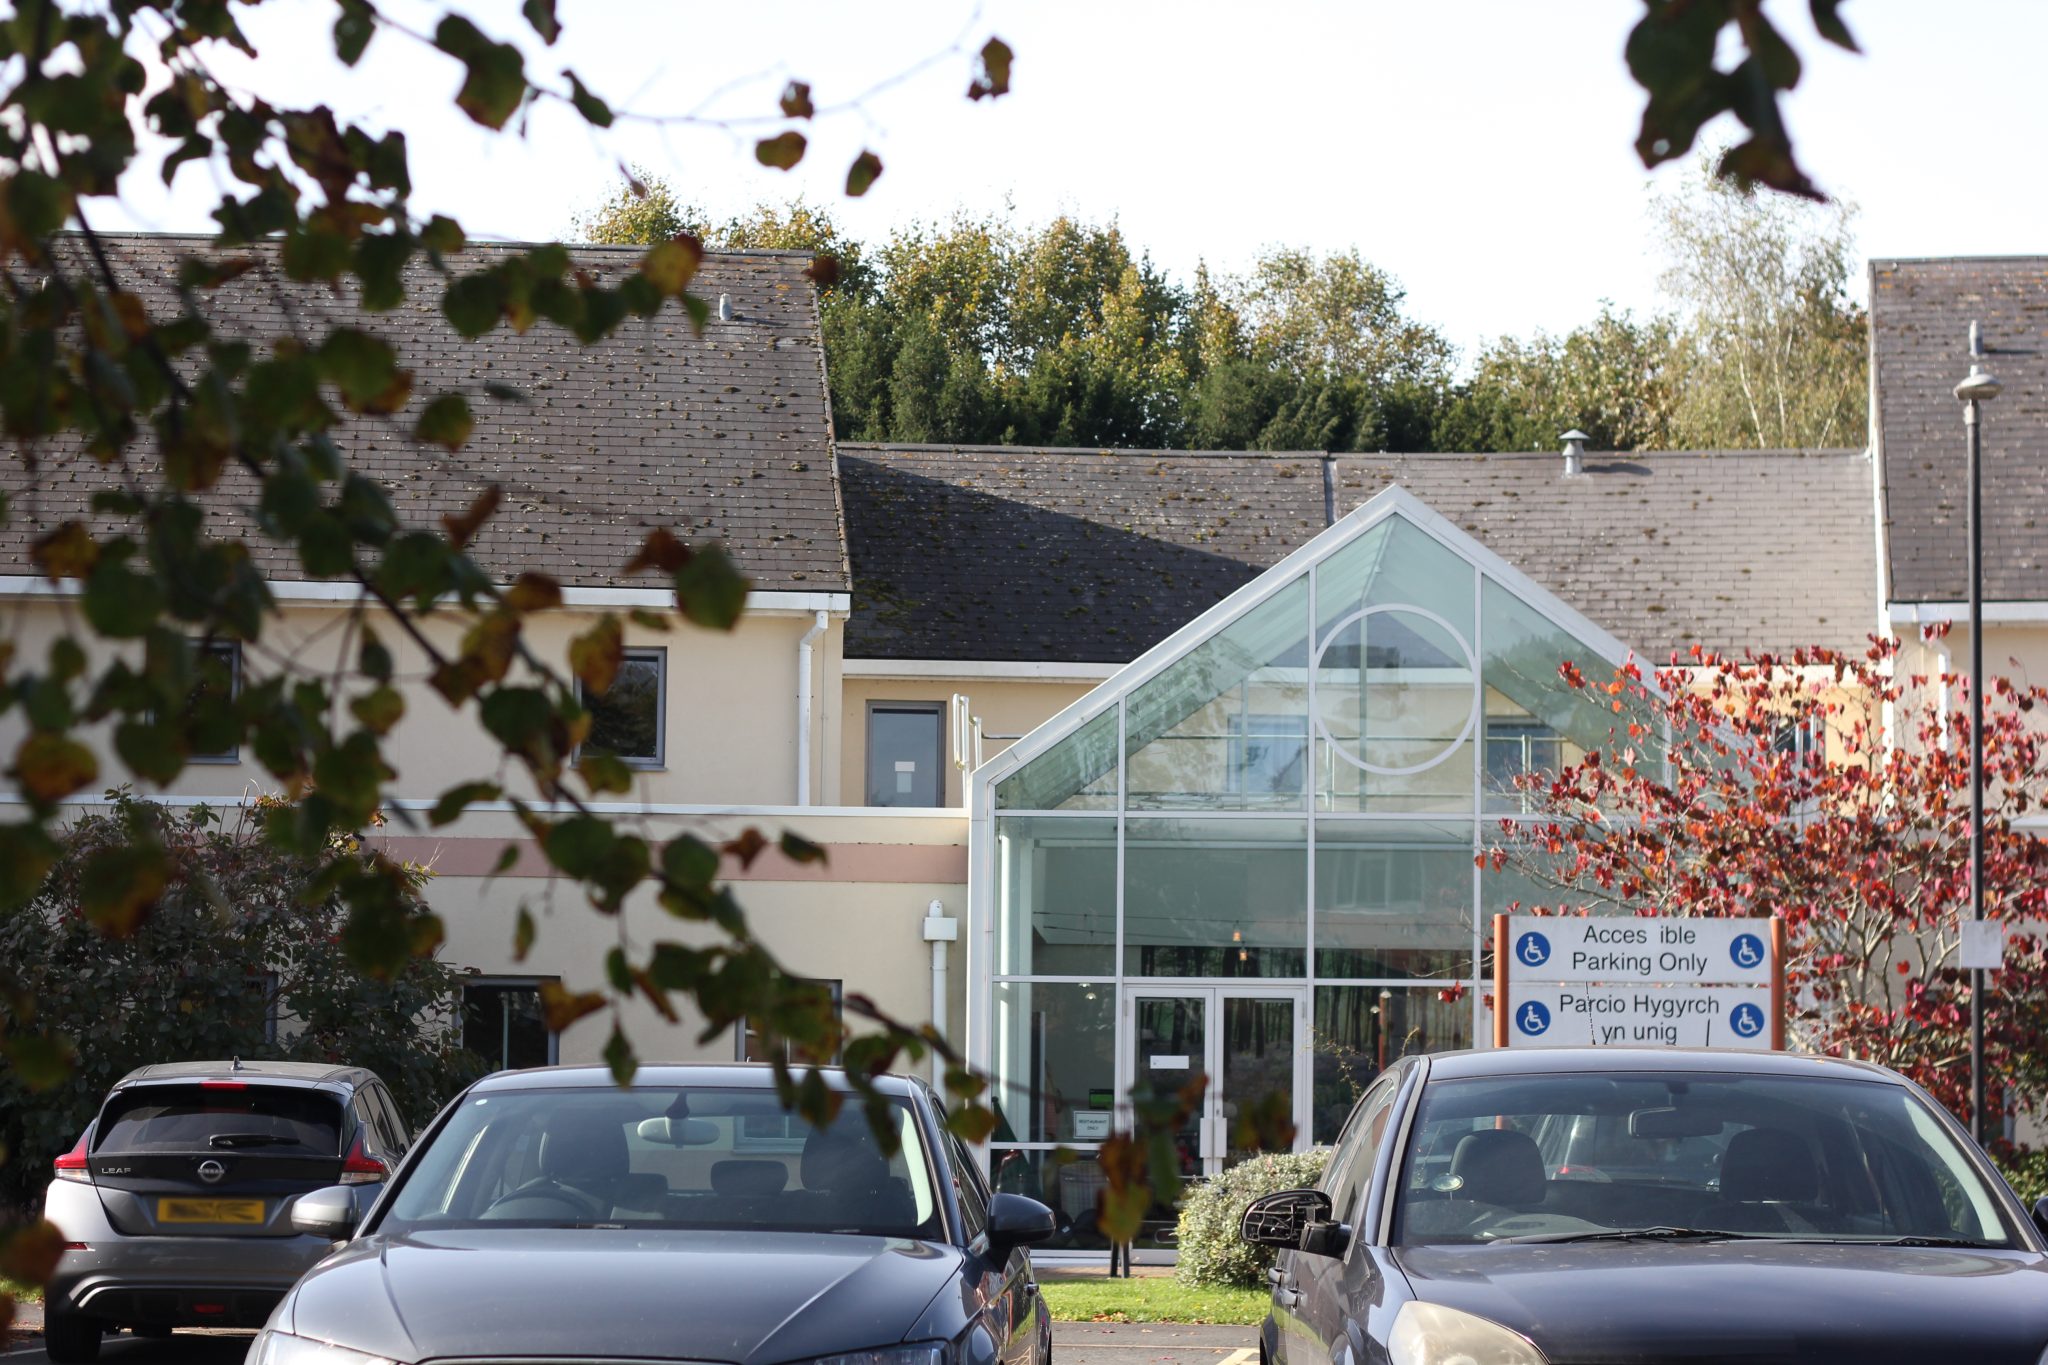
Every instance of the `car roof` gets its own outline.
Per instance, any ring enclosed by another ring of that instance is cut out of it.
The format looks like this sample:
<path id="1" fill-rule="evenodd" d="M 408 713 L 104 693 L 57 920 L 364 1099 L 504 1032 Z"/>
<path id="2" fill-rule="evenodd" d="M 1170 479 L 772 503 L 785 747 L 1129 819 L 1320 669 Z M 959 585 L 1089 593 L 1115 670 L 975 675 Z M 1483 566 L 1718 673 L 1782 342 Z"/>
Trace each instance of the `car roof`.
<path id="1" fill-rule="evenodd" d="M 1705 1048 L 1578 1046 L 1477 1049 L 1433 1054 L 1428 1059 L 1430 1080 L 1565 1073 L 1685 1072 L 1748 1075 L 1828 1076 L 1903 1085 L 1909 1082 L 1891 1070 L 1863 1061 L 1798 1053 Z"/>
<path id="2" fill-rule="evenodd" d="M 364 1068 L 326 1063 L 231 1059 L 219 1061 L 194 1061 L 149 1065 L 135 1069 L 120 1079 L 117 1085 L 137 1083 L 207 1079 L 236 1080 L 255 1080 L 359 1085 L 373 1079 L 373 1073 Z"/>
<path id="3" fill-rule="evenodd" d="M 640 1063 L 632 1081 L 635 1087 L 696 1086 L 769 1089 L 774 1085 L 774 1068 L 766 1063 Z M 479 1092 L 543 1089 L 616 1089 L 617 1083 L 608 1066 L 592 1064 L 567 1064 L 494 1073 L 477 1082 L 472 1091 Z M 886 1073 L 872 1079 L 878 1094 L 905 1098 L 923 1084 L 911 1077 Z M 822 1077 L 833 1089 L 850 1090 L 853 1084 L 841 1068 L 819 1068 Z"/>

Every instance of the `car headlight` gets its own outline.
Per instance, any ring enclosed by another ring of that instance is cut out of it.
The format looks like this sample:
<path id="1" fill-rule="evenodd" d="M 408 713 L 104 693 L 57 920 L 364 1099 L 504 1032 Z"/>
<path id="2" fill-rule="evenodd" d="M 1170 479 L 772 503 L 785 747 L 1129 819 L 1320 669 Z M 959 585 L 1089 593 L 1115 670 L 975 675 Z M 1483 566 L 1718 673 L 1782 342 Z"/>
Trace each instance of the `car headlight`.
<path id="1" fill-rule="evenodd" d="M 388 1359 L 321 1341 L 267 1328 L 259 1333 L 246 1359 L 246 1365 L 398 1365 Z"/>
<path id="2" fill-rule="evenodd" d="M 877 1348 L 815 1358 L 803 1365 L 949 1365 L 947 1347 L 942 1343 L 918 1343 L 907 1345 Z"/>
<path id="3" fill-rule="evenodd" d="M 1549 1365 L 1543 1353 L 1526 1337 L 1488 1319 L 1437 1304 L 1409 1300 L 1399 1311 L 1388 1343 L 1392 1365 Z"/>

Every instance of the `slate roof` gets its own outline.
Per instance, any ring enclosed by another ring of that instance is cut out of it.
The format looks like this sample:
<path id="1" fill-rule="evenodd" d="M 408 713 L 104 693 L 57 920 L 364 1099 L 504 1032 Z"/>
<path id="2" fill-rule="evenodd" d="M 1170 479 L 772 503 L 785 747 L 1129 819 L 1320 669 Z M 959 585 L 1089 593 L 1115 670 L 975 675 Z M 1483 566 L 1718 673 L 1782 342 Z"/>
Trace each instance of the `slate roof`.
<path id="1" fill-rule="evenodd" d="M 1962 408 L 1951 390 L 1969 372 L 1969 322 L 1982 322 L 1985 365 L 2004 385 L 2004 392 L 1982 410 L 1984 542 L 1984 596 L 1993 601 L 2048 600 L 2048 257 L 1872 260 L 1870 286 L 1877 442 L 1882 468 L 1891 600 L 1957 602 L 1967 597 L 1966 447 Z"/>
<path id="2" fill-rule="evenodd" d="M 845 651 L 850 658 L 1125 662 L 1295 549 L 1340 515 L 1395 482 L 1645 655 L 1659 662 L 1697 642 L 1721 650 L 1785 651 L 1804 645 L 1858 646 L 1875 626 L 1871 466 L 1861 451 L 1700 452 L 1588 457 L 1584 475 L 1565 478 L 1560 454 L 1281 455 L 846 445 L 839 449 L 856 591 Z"/>
<path id="3" fill-rule="evenodd" d="M 652 574 L 626 579 L 618 571 L 652 527 L 665 526 L 691 540 L 721 539 L 759 590 L 846 591 L 849 585 L 815 296 L 802 253 L 752 252 L 708 255 L 692 289 L 708 299 L 731 295 L 734 319 L 711 319 L 698 337 L 673 305 L 653 320 L 629 320 L 609 339 L 587 349 L 544 321 L 521 336 L 504 325 L 478 341 L 463 342 L 438 313 L 439 288 L 423 263 L 413 266 L 406 303 L 390 313 L 364 314 L 323 287 L 289 283 L 258 248 L 259 267 L 215 292 L 208 311 L 243 335 L 283 337 L 294 314 L 308 333 L 343 319 L 385 337 L 415 374 L 412 405 L 393 419 L 350 419 L 336 434 L 355 466 L 385 486 L 407 524 L 433 526 L 494 482 L 504 487 L 505 502 L 474 548 L 502 579 L 531 568 L 582 586 L 659 586 Z M 0 537 L 9 572 L 28 573 L 27 546 L 44 528 L 87 513 L 90 495 L 111 477 L 90 458 L 53 451 L 32 488 L 14 461 L 6 474 L 12 517 Z M 212 249 L 204 237 L 105 233 L 116 269 L 159 319 L 171 313 L 178 258 Z M 422 448 L 404 434 L 425 401 L 448 388 L 465 390 L 478 417 L 472 440 L 456 454 Z M 640 248 L 576 247 L 573 267 L 612 281 L 637 267 Z M 256 485 L 239 471 L 219 485 L 216 506 L 239 534 Z M 251 540 L 266 573 L 281 580 L 305 577 L 288 549 Z M 473 244 L 454 260 L 459 272 L 516 247 Z M 519 388 L 531 401 L 519 404 L 480 396 L 485 381 Z"/>

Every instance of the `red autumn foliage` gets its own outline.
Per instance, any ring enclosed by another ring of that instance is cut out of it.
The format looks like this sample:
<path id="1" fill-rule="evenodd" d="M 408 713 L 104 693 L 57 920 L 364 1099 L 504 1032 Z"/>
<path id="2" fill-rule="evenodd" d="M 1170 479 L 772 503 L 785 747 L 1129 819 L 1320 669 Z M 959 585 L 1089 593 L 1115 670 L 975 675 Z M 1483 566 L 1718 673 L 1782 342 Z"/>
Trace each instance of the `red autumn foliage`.
<path id="1" fill-rule="evenodd" d="M 1647 677 L 1633 663 L 1600 680 L 1561 670 L 1565 683 L 1594 697 L 1626 699 L 1605 754 L 1590 750 L 1558 771 L 1519 778 L 1528 815 L 1504 822 L 1492 866 L 1513 866 L 1555 899 L 1537 912 L 1783 917 L 1787 923 L 1791 1046 L 1878 1062 L 1908 1074 L 1967 1120 L 1969 973 L 1955 967 L 1959 922 L 1970 915 L 1967 679 L 1954 673 L 1904 674 L 1898 643 L 1878 640 L 1861 657 L 1820 649 L 1734 660 L 1696 649 L 1690 660 Z M 2042 950 L 2048 923 L 2048 842 L 2042 836 L 2044 734 L 2030 716 L 2048 691 L 1998 678 L 1985 685 L 1986 915 L 2008 923 L 2007 967 L 1986 977 L 1987 1107 L 1998 1113 L 2033 1107 L 2048 1089 L 2048 978 Z"/>

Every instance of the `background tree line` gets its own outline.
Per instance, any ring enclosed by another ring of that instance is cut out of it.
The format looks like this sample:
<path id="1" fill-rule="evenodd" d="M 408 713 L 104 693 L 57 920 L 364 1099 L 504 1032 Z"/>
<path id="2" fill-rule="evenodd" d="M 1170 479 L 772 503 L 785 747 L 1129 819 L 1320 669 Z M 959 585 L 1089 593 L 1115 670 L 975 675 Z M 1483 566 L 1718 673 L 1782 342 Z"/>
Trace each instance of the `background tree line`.
<path id="1" fill-rule="evenodd" d="M 820 303 L 837 436 L 850 441 L 1277 450 L 1513 451 L 1552 448 L 1560 431 L 1581 427 L 1597 450 L 1771 448 L 1860 445 L 1866 429 L 1867 316 L 1849 295 L 1853 210 L 1748 192 L 1705 173 L 1655 201 L 1652 226 L 1664 257 L 1664 307 L 1644 318 L 1602 302 L 1595 318 L 1569 331 L 1490 340 L 1461 373 L 1458 351 L 1439 329 L 1411 314 L 1398 279 L 1356 252 L 1270 248 L 1243 275 L 1223 276 L 1199 265 L 1190 281 L 1173 279 L 1115 225 L 1062 216 L 1040 226 L 1016 226 L 1006 211 L 900 228 L 878 243 L 851 239 L 825 210 L 800 200 L 717 221 L 644 174 L 575 221 L 576 235 L 596 242 L 653 245 L 688 231 L 715 249 L 786 248 L 829 255 Z"/>

